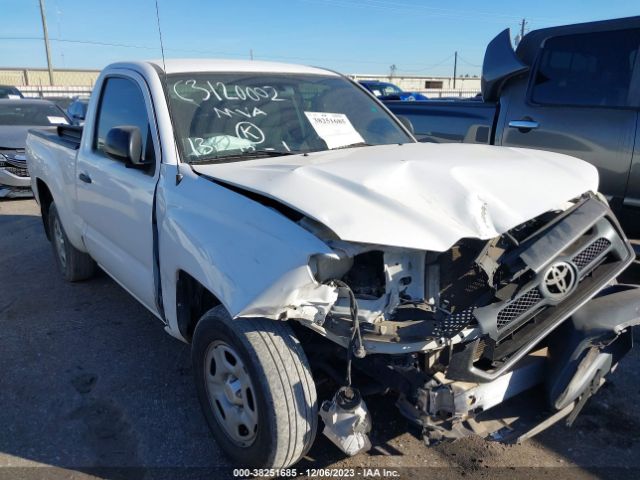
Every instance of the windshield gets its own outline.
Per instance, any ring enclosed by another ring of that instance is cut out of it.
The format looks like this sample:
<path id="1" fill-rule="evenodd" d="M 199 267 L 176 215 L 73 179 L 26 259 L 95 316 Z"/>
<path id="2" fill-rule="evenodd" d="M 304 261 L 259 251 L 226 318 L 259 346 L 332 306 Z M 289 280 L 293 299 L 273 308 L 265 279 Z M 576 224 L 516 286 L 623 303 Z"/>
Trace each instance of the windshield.
<path id="1" fill-rule="evenodd" d="M 396 121 L 364 92 L 342 77 L 317 75 L 258 73 L 193 73 L 168 76 L 168 86 L 173 121 L 182 155 L 189 162 L 210 160 L 217 161 L 245 156 L 249 158 L 257 153 L 272 154 L 302 153 L 362 145 L 375 145 L 413 142 Z"/>
<path id="2" fill-rule="evenodd" d="M 28 100 L 20 100 L 20 102 L 0 103 L 0 125 L 11 126 L 48 126 L 62 124 L 69 124 L 63 112 L 57 107 L 53 105 L 38 103 L 32 103 Z"/>

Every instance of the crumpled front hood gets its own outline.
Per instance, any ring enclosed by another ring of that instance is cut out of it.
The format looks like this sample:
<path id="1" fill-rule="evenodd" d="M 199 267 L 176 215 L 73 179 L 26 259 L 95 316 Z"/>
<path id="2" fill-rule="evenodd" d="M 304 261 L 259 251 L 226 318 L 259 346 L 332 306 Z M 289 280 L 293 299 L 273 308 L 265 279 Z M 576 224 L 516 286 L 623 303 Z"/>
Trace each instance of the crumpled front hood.
<path id="1" fill-rule="evenodd" d="M 549 210 L 566 207 L 566 202 L 588 191 L 597 191 L 598 171 L 590 164 L 569 156 L 536 150 L 461 144 L 417 144 L 412 144 L 354 148 L 313 153 L 306 156 L 298 155 L 210 165 L 194 165 L 194 171 L 222 181 L 276 199 L 325 225 L 345 241 L 438 251 L 445 251 L 461 238 L 490 239 Z"/>

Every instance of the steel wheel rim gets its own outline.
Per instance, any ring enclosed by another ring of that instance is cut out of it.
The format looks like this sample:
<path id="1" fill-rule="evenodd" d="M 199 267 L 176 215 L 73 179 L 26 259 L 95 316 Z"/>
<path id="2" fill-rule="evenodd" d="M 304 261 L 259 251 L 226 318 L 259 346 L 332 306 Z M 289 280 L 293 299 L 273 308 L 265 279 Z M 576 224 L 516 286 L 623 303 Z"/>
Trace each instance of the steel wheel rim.
<path id="1" fill-rule="evenodd" d="M 56 250 L 60 261 L 63 267 L 67 266 L 66 265 L 66 258 L 65 241 L 63 232 L 58 218 L 54 218 L 54 240 L 56 244 Z"/>
<path id="2" fill-rule="evenodd" d="M 205 357 L 204 379 L 210 406 L 220 427 L 233 443 L 241 447 L 249 447 L 255 440 L 258 429 L 258 415 L 255 391 L 247 371 L 239 355 L 234 348 L 222 341 L 215 341 L 209 345 Z"/>

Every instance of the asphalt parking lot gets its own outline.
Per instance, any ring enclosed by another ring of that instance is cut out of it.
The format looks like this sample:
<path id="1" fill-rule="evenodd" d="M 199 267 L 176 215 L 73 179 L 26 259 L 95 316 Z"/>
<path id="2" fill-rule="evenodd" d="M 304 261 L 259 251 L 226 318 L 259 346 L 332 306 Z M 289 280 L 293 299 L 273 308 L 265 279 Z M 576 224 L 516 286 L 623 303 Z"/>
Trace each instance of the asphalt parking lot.
<path id="1" fill-rule="evenodd" d="M 188 347 L 167 335 L 159 322 L 104 273 L 86 283 L 66 284 L 57 272 L 34 200 L 0 202 L 0 433 L 0 478 L 140 478 L 200 476 L 217 479 L 231 471 L 210 435 L 200 411 L 192 381 Z M 417 475 L 426 478 L 436 471 L 439 478 L 513 477 L 516 470 L 523 478 L 637 478 L 640 473 L 640 420 L 636 411 L 640 402 L 640 347 L 629 353 L 604 389 L 589 404 L 571 429 L 559 424 L 523 445 L 505 445 L 470 439 L 428 448 L 408 432 L 405 424 L 388 399 L 380 398 L 369 402 L 375 427 L 371 452 L 348 459 L 320 434 L 309 455 L 297 468 L 371 467 L 386 468 L 415 467 Z M 399 470 L 404 477 L 410 470 Z"/>

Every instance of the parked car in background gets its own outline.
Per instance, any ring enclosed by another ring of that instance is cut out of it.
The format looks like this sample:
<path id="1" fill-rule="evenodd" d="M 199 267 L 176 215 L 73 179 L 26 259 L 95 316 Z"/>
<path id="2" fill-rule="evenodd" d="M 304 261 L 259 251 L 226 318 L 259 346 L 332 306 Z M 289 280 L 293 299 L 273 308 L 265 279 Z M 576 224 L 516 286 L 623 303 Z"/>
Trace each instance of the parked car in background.
<path id="1" fill-rule="evenodd" d="M 26 99 L 16 100 L 0 99 L 0 198 L 9 198 L 28 197 L 32 196 L 30 181 L 25 155 L 25 144 L 28 130 L 37 127 L 50 127 L 56 125 L 64 125 L 71 122 L 63 111 L 54 104 L 45 100 Z"/>
<path id="2" fill-rule="evenodd" d="M 25 98 L 20 90 L 13 86 L 0 85 L 0 99 L 16 99 Z"/>
<path id="3" fill-rule="evenodd" d="M 640 235 L 640 129 L 638 119 L 640 108 L 640 64 L 637 54 L 640 48 L 640 17 L 627 18 L 548 28 L 530 32 L 522 40 L 514 53 L 508 30 L 503 31 L 486 48 L 482 74 L 482 91 L 484 102 L 445 102 L 411 103 L 392 101 L 385 103 L 393 112 L 409 119 L 419 141 L 480 143 L 548 150 L 575 156 L 589 162 L 598 168 L 600 176 L 600 189 L 607 197 L 630 235 Z"/>
<path id="4" fill-rule="evenodd" d="M 88 98 L 82 98 L 76 97 L 67 108 L 66 112 L 68 116 L 71 120 L 74 125 L 82 126 L 84 123 L 88 106 L 89 100 Z"/>
<path id="5" fill-rule="evenodd" d="M 359 83 L 381 100 L 417 101 L 428 100 L 428 97 L 418 92 L 408 92 L 404 91 L 392 83 L 370 80 L 361 80 Z"/>
<path id="6" fill-rule="evenodd" d="M 69 106 L 74 100 L 75 97 L 61 96 L 63 97 L 52 97 L 48 96 L 47 95 L 46 100 L 50 101 L 66 112 L 66 111 Z"/>
<path id="7" fill-rule="evenodd" d="M 400 412 L 421 429 L 427 443 L 471 435 L 521 441 L 565 417 L 570 423 L 632 345 L 631 326 L 640 322 L 640 288 L 616 283 L 616 278 L 634 259 L 633 250 L 597 188 L 597 169 L 583 161 L 557 153 L 482 145 L 422 144 L 373 96 L 334 71 L 263 61 L 200 60 L 118 63 L 103 69 L 90 102 L 85 125 L 32 130 L 26 142 L 31 181 L 57 264 L 66 281 L 89 279 L 99 265 L 159 319 L 168 333 L 190 344 L 196 390 L 207 422 L 223 451 L 242 467 L 281 468 L 295 464 L 311 447 L 321 416 L 325 435 L 349 456 L 370 448 L 368 432 L 378 424 L 367 410 L 362 394 L 390 392 Z M 333 379 L 334 391 L 319 405 L 312 367 Z M 142 347 L 155 337 L 137 339 Z"/>

